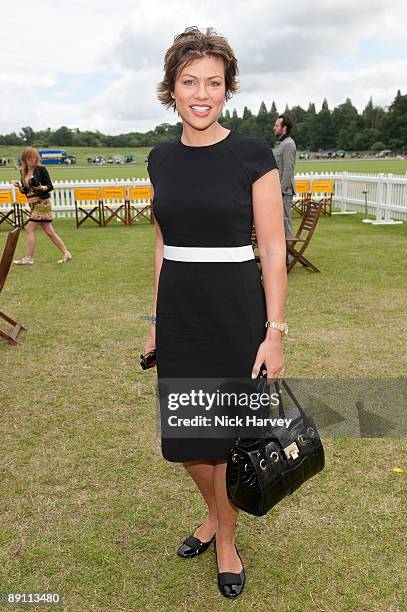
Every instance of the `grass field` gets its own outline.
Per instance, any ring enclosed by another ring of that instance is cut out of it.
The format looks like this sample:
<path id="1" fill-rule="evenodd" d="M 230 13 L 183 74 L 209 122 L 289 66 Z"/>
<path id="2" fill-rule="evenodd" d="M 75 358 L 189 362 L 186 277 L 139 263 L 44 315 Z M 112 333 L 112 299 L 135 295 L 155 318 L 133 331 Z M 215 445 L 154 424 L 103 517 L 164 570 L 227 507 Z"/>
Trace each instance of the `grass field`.
<path id="1" fill-rule="evenodd" d="M 78 149 L 68 148 L 69 152 L 77 155 L 78 162 L 76 166 L 49 166 L 50 173 L 53 180 L 111 179 L 138 178 L 147 177 L 146 165 L 145 161 L 150 148 L 146 147 L 134 149 L 124 148 L 114 148 L 110 149 L 82 148 Z M 407 160 L 382 160 L 371 158 L 372 159 L 350 160 L 352 159 L 315 161 L 311 160 L 297 160 L 296 167 L 296 172 L 341 172 L 345 171 L 367 173 L 391 173 L 405 175 L 407 171 Z M 123 155 L 128 152 L 133 152 L 135 156 L 135 163 L 123 165 L 108 164 L 103 166 L 88 165 L 85 158 L 103 154 L 106 159 L 117 154 Z M 0 168 L 0 182 L 19 179 L 19 172 L 12 168 Z M 14 157 L 22 151 L 21 147 L 0 147 L 0 157 Z"/>
<path id="2" fill-rule="evenodd" d="M 19 348 L 0 343 L 1 376 L 2 440 L 0 591 L 62 591 L 68 612 L 126 610 L 173 611 L 256 610 L 363 612 L 400 612 L 407 607 L 404 557 L 406 444 L 405 439 L 325 439 L 326 469 L 260 519 L 240 513 L 236 540 L 246 568 L 247 584 L 243 596 L 231 605 L 217 591 L 215 558 L 212 546 L 202 557 L 186 561 L 175 556 L 179 544 L 203 519 L 204 506 L 182 465 L 163 460 L 156 432 L 155 371 L 142 372 L 137 362 L 149 324 L 137 318 L 151 311 L 154 227 L 147 223 L 135 226 L 83 227 L 76 231 L 73 221 L 56 221 L 54 226 L 74 255 L 67 266 L 57 265 L 59 254 L 45 235 L 39 234 L 34 267 L 12 267 L 1 297 L 1 308 L 28 326 Z M 286 313 L 291 330 L 285 341 L 286 376 L 383 378 L 404 376 L 405 299 L 404 252 L 406 225 L 373 227 L 360 222 L 361 216 L 322 218 L 307 254 L 322 270 L 316 275 L 298 266 L 290 273 Z M 22 234 L 16 256 L 24 255 L 26 237 Z M 6 228 L 0 226 L 0 250 L 5 242 Z M 393 473 L 393 467 L 404 467 L 404 473 Z"/>

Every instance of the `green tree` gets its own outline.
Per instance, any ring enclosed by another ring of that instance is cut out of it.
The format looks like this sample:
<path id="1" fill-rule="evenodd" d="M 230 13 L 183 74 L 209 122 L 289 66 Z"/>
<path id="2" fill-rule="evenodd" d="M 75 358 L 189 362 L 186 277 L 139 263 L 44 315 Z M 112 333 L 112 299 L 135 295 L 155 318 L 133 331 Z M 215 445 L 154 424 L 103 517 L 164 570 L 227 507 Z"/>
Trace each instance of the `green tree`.
<path id="1" fill-rule="evenodd" d="M 72 146 L 73 142 L 73 133 L 67 126 L 63 126 L 55 131 L 53 138 L 53 144 L 60 146 Z"/>
<path id="2" fill-rule="evenodd" d="M 396 152 L 402 152 L 407 150 L 407 95 L 402 95 L 399 89 L 395 98 L 389 109 L 385 119 L 383 133 L 387 147 Z"/>
<path id="3" fill-rule="evenodd" d="M 263 113 L 267 113 L 267 109 L 265 104 L 264 101 L 262 101 L 259 109 L 258 114 L 259 115 Z"/>
<path id="4" fill-rule="evenodd" d="M 233 110 L 232 117 L 229 123 L 229 128 L 233 129 L 238 131 L 239 126 L 242 120 L 240 119 L 239 118 L 236 109 L 234 108 Z"/>
<path id="5" fill-rule="evenodd" d="M 36 139 L 36 134 L 34 130 L 30 127 L 23 127 L 21 130 L 20 135 L 19 135 L 23 142 L 27 145 L 32 145 L 33 143 Z"/>
<path id="6" fill-rule="evenodd" d="M 316 146 L 321 149 L 331 149 L 336 147 L 335 133 L 331 115 L 326 98 L 325 98 L 322 105 L 321 111 L 317 114 L 316 129 Z"/>
<path id="7" fill-rule="evenodd" d="M 252 115 L 251 111 L 245 105 L 243 112 L 243 119 L 246 120 L 253 116 Z"/>
<path id="8" fill-rule="evenodd" d="M 288 113 L 293 121 L 293 125 L 292 136 L 296 143 L 298 149 L 306 148 L 307 144 L 307 129 L 306 120 L 307 114 L 306 110 L 299 106 L 295 106 L 290 109 Z"/>
<path id="9" fill-rule="evenodd" d="M 355 134 L 363 127 L 363 123 L 360 118 L 357 110 L 353 105 L 349 97 L 345 102 L 334 108 L 332 115 L 332 125 L 334 133 L 335 133 L 336 145 L 339 148 L 347 150 L 353 150 Z M 369 136 L 365 133 L 362 139 L 367 142 Z"/>
<path id="10" fill-rule="evenodd" d="M 317 115 L 315 105 L 314 103 L 309 103 L 304 122 L 302 137 L 302 148 L 305 148 L 314 151 L 317 149 Z"/>

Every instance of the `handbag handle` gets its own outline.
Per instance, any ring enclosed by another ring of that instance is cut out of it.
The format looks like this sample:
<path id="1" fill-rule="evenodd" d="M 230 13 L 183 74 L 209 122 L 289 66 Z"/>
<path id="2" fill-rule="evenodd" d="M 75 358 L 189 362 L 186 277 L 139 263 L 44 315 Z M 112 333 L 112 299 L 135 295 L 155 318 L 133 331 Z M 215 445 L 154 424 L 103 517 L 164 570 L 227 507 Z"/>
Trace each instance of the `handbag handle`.
<path id="1" fill-rule="evenodd" d="M 281 379 L 282 386 L 286 389 L 287 393 L 294 403 L 298 410 L 302 419 L 309 422 L 311 418 L 306 413 L 295 396 L 288 384 L 284 379 Z M 283 401 L 280 388 L 280 384 L 278 380 L 274 380 L 273 385 L 277 392 L 279 400 L 278 406 L 279 408 L 279 418 L 284 418 L 285 416 Z M 279 428 L 281 432 L 279 437 L 280 441 L 287 445 L 295 441 L 293 437 L 287 429 L 283 428 Z M 264 433 L 264 427 L 262 422 L 261 424 L 261 442 L 262 450 L 264 453 L 266 444 Z M 263 391 L 267 385 L 267 378 L 264 377 Z M 261 381 L 257 388 L 261 387 Z"/>

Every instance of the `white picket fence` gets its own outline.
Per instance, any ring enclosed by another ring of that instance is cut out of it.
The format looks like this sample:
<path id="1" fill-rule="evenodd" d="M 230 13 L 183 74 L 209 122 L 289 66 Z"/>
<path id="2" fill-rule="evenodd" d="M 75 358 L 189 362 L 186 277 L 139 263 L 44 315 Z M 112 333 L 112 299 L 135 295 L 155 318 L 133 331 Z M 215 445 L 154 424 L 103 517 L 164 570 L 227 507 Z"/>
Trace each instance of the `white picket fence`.
<path id="1" fill-rule="evenodd" d="M 337 173 L 306 173 L 296 174 L 295 179 L 331 179 L 335 181 L 335 191 L 333 199 L 335 214 L 348 214 L 353 212 L 367 213 L 376 217 L 377 222 L 388 223 L 407 220 L 407 176 L 388 174 L 368 174 L 344 172 Z M 51 194 L 52 207 L 56 218 L 71 218 L 75 216 L 74 189 L 82 187 L 135 186 L 146 186 L 150 184 L 148 179 L 133 178 L 131 179 L 72 181 L 54 181 L 54 190 Z M 10 183 L 0 183 L 0 190 L 15 189 Z"/>
<path id="2" fill-rule="evenodd" d="M 365 213 L 375 216 L 376 222 L 386 223 L 407 220 L 407 175 L 387 174 L 381 173 L 377 174 L 363 173 L 337 172 L 335 173 L 315 173 L 297 174 L 295 179 L 327 179 L 335 181 L 335 191 L 333 200 L 335 208 L 339 209 L 336 214 L 341 214 L 353 212 Z"/>

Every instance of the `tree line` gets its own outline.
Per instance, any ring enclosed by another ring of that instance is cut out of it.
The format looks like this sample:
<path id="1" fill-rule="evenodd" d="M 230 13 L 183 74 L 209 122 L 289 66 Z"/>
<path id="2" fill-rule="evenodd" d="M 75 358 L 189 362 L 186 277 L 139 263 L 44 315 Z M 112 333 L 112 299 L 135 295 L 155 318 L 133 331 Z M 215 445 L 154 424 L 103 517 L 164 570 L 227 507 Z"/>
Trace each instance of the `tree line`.
<path id="1" fill-rule="evenodd" d="M 331 110 L 325 98 L 321 110 L 317 112 L 314 103 L 310 103 L 306 111 L 300 106 L 286 107 L 284 112 L 288 112 L 294 123 L 292 134 L 298 149 L 308 149 L 312 151 L 343 149 L 350 151 L 376 151 L 388 148 L 395 152 L 402 153 L 407 151 L 407 95 L 402 95 L 400 89 L 391 105 L 385 108 L 373 104 L 372 97 L 360 114 L 349 98 Z M 44 147 L 54 146 L 63 147 L 151 147 L 162 141 L 179 136 L 182 131 L 182 123 L 178 122 L 173 125 L 164 123 L 145 133 L 131 132 L 125 134 L 113 135 L 104 134 L 99 131 L 73 129 L 63 126 L 55 130 L 51 129 L 36 131 L 29 127 L 23 127 L 18 134 L 14 132 L 0 136 L 0 145 L 14 145 Z M 271 144 L 275 142 L 273 126 L 279 113 L 274 102 L 268 108 L 263 100 L 258 111 L 255 115 L 246 106 L 240 118 L 235 108 L 231 113 L 227 109 L 218 120 L 224 127 L 262 138 Z"/>

